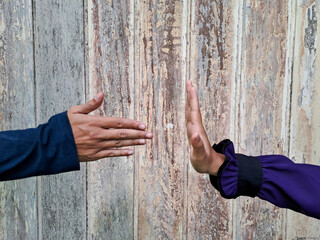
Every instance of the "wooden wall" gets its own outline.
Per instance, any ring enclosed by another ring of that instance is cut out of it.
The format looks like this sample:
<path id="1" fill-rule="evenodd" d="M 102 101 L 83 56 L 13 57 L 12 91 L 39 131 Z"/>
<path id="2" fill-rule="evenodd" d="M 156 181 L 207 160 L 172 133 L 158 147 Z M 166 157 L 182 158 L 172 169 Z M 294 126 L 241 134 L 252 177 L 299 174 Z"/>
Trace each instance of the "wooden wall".
<path id="1" fill-rule="evenodd" d="M 144 122 L 154 134 L 154 139 L 145 146 L 135 148 L 135 155 L 129 158 L 115 158 L 80 165 L 82 171 L 0 183 L 0 239 L 320 239 L 320 222 L 289 210 L 279 209 L 264 201 L 243 197 L 233 200 L 224 200 L 211 186 L 207 175 L 200 175 L 193 170 L 188 160 L 189 156 L 184 124 L 185 81 L 190 78 L 197 87 L 205 126 L 213 143 L 226 138 L 232 139 L 238 152 L 254 155 L 278 153 L 289 156 L 296 162 L 320 164 L 320 57 L 316 50 L 320 48 L 320 22 L 320 0 L 213 0 L 209 1 L 175 0 L 53 0 L 49 1 L 31 0 L 2 0 L 0 4 L 0 130 L 33 127 L 48 120 L 53 115 L 91 98 L 96 92 L 105 91 L 105 104 L 96 114 L 134 118 Z"/>

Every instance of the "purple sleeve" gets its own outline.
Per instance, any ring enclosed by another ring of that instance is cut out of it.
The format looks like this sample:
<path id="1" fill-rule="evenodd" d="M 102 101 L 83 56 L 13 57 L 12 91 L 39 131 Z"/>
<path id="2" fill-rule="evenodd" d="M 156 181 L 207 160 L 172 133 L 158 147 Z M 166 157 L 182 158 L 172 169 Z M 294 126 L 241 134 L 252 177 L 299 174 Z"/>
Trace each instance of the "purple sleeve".
<path id="1" fill-rule="evenodd" d="M 320 219 L 320 190 L 318 190 L 320 185 L 320 166 L 305 164 L 297 164 L 286 157 L 281 155 L 270 155 L 254 157 L 234 153 L 233 143 L 229 140 L 225 140 L 216 145 L 212 146 L 216 151 L 226 155 L 226 160 L 220 168 L 217 176 L 210 175 L 210 180 L 212 184 L 221 194 L 224 198 L 235 198 L 239 196 L 248 196 L 253 197 L 257 196 L 262 199 L 282 208 L 288 208 L 312 217 Z"/>

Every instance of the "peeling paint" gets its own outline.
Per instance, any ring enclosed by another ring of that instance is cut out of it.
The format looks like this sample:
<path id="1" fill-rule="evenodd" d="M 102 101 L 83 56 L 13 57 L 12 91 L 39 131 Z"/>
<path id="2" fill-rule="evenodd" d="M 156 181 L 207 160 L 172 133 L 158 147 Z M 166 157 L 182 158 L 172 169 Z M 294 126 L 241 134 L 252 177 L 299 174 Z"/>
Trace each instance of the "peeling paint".
<path id="1" fill-rule="evenodd" d="M 174 125 L 172 123 L 168 123 L 167 126 L 167 130 L 173 129 Z"/>
<path id="2" fill-rule="evenodd" d="M 298 6 L 296 10 L 296 22 L 295 43 L 294 56 L 295 56 L 292 75 L 292 103 L 290 134 L 290 156 L 294 161 L 299 163 L 320 164 L 319 160 L 320 156 L 318 151 L 320 142 L 318 137 L 320 129 L 319 120 L 319 105 L 320 99 L 319 90 L 319 65 L 317 48 L 319 48 L 319 31 L 317 30 L 319 22 L 316 20 L 319 18 L 320 8 L 319 1 L 310 0 L 308 1 L 303 1 Z M 287 239 L 303 238 L 308 239 L 318 239 L 320 235 L 320 228 L 319 221 L 290 211 L 288 211 L 287 224 Z"/>
<path id="3" fill-rule="evenodd" d="M 1 35 L 5 32 L 6 28 L 4 16 L 4 14 L 1 14 L 0 17 L 1 15 L 0 24 L 0 35 Z"/>
<path id="4" fill-rule="evenodd" d="M 50 3 L 42 1 L 33 1 L 33 12 L 29 1 L 2 1 L 0 5 L 0 129 L 34 127 L 37 121 L 44 122 L 53 114 L 80 102 L 99 91 L 105 91 L 105 103 L 98 113 L 102 115 L 127 117 L 146 122 L 149 131 L 154 132 L 154 139 L 145 146 L 136 146 L 134 157 L 109 159 L 81 166 L 81 172 L 42 178 L 19 181 L 0 184 L 0 239 L 98 239 L 106 237 L 114 239 L 317 239 L 320 233 L 318 222 L 289 211 L 285 212 L 263 201 L 243 197 L 235 201 L 222 199 L 210 184 L 208 175 L 197 174 L 190 164 L 184 122 L 185 81 L 190 78 L 197 88 L 205 128 L 212 143 L 228 138 L 233 139 L 237 150 L 246 154 L 289 153 L 293 161 L 319 164 L 319 118 L 319 59 L 317 55 L 319 6 L 319 0 L 254 1 L 218 0 L 207 1 L 157 0 L 144 1 L 134 0 L 54 1 Z"/>
<path id="5" fill-rule="evenodd" d="M 315 45 L 317 29 L 317 18 L 316 7 L 315 2 L 314 4 L 307 8 L 307 27 L 305 28 L 304 41 L 305 47 L 309 49 L 309 54 L 311 54 L 315 49 Z"/>
<path id="6" fill-rule="evenodd" d="M 313 4 L 306 9 L 306 26 L 304 32 L 304 46 L 305 50 L 302 59 L 303 71 L 301 76 L 302 78 L 301 87 L 298 99 L 298 103 L 299 107 L 303 109 L 307 118 L 310 122 L 312 115 L 312 111 L 313 111 L 312 107 L 314 91 L 314 77 L 316 69 L 314 67 L 316 59 L 316 49 L 315 49 L 317 38 L 317 19 L 316 6 L 314 2 Z"/>

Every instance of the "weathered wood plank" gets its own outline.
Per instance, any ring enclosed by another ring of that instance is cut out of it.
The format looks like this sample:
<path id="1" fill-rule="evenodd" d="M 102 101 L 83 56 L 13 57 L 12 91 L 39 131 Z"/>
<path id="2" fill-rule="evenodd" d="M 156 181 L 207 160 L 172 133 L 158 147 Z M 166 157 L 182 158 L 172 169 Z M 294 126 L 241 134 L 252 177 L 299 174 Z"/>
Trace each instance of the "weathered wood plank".
<path id="1" fill-rule="evenodd" d="M 288 151 L 283 147 L 287 144 L 281 137 L 281 130 L 282 112 L 288 110 L 287 106 L 283 106 L 283 99 L 284 86 L 288 21 L 288 1 L 253 1 L 247 1 L 243 8 L 243 29 L 241 79 L 239 85 L 235 87 L 240 89 L 239 113 L 238 126 L 236 130 L 238 133 L 237 144 L 239 152 L 249 155 L 257 155 L 277 153 L 282 155 Z M 284 238 L 282 230 L 283 218 L 285 210 L 281 210 L 263 201 L 242 197 L 239 202 L 238 209 L 238 215 L 237 236 L 241 239 L 279 239 Z"/>
<path id="2" fill-rule="evenodd" d="M 184 201 L 185 193 L 184 189 L 185 169 L 187 162 L 185 151 L 186 147 L 184 119 L 184 101 L 185 83 L 183 77 L 184 64 L 182 43 L 183 39 L 182 32 L 183 27 L 182 16 L 185 4 L 181 1 L 161 1 L 155 0 L 145 1 L 135 0 L 136 13 L 135 24 L 135 54 L 136 58 L 135 65 L 135 89 L 135 117 L 145 122 L 154 135 L 152 142 L 145 148 L 141 148 L 136 156 L 135 173 L 135 239 L 181 239 L 185 232 Z"/>
<path id="3" fill-rule="evenodd" d="M 0 130 L 31 127 L 46 121 L 51 116 L 85 100 L 85 90 L 92 96 L 99 91 L 105 91 L 105 102 L 100 114 L 134 118 L 146 122 L 155 135 L 154 140 L 145 147 L 136 148 L 135 157 L 108 159 L 90 164 L 87 170 L 82 166 L 82 172 L 38 178 L 38 190 L 35 178 L 25 180 L 0 183 L 0 239 L 211 239 L 318 239 L 320 234 L 319 221 L 288 211 L 286 220 L 286 212 L 262 201 L 243 198 L 237 201 L 223 200 L 211 187 L 207 176 L 195 173 L 188 161 L 184 124 L 184 85 L 187 78 L 193 80 L 198 89 L 205 126 L 212 141 L 217 142 L 225 138 L 233 138 L 238 151 L 254 155 L 276 153 L 287 154 L 290 145 L 290 157 L 297 162 L 319 164 L 320 132 L 319 91 L 320 85 L 318 69 L 320 64 L 316 51 L 320 43 L 318 38 L 319 0 L 249 1 L 188 1 L 94 0 L 86 2 L 73 1 L 34 1 L 35 53 L 33 57 L 32 5 L 30 0 L 8 1 L 0 2 Z M 293 35 L 295 33 L 293 73 L 290 60 Z M 86 33 L 89 51 L 85 52 L 84 39 Z M 36 122 L 35 117 L 34 88 L 36 92 Z M 289 25 L 296 21 L 296 29 L 292 30 Z M 82 17 L 88 9 L 88 20 Z M 89 71 L 85 85 L 85 69 Z M 39 221 L 37 217 L 37 195 Z M 36 83 L 34 87 L 34 66 Z M 289 102 L 292 96 L 291 111 Z"/>
<path id="4" fill-rule="evenodd" d="M 320 33 L 319 28 L 320 24 L 318 20 L 320 17 L 320 1 L 297 1 L 297 10 L 296 31 L 294 57 L 295 56 L 293 72 L 292 109 L 291 113 L 290 156 L 294 161 L 299 162 L 320 165 L 320 124 L 320 110 L 319 106 L 320 98 L 320 80 L 320 61 L 319 54 L 317 50 L 320 49 Z M 288 211 L 287 232 L 287 239 L 318 239 L 320 235 L 320 221 L 291 211 Z"/>
<path id="5" fill-rule="evenodd" d="M 15 1 L 8 1 L 0 2 L 0 130 L 9 130 L 35 127 L 34 102 L 33 50 L 32 15 L 31 0 Z M 36 178 L 24 179 L 26 180 L 4 182 L 0 183 L 0 239 L 37 239 L 36 182 Z"/>
<path id="6" fill-rule="evenodd" d="M 126 0 L 118 1 L 111 1 L 91 0 L 88 5 L 88 19 L 89 67 L 89 90 L 92 96 L 101 91 L 105 92 L 105 102 L 100 114 L 117 117 L 134 118 L 133 114 L 134 110 L 134 96 L 135 86 L 134 82 L 133 41 L 133 1 Z M 133 199 L 134 157 L 125 158 L 110 158 L 102 160 L 98 162 L 88 164 L 88 239 L 133 239 L 134 230 L 133 203 Z"/>
<path id="7" fill-rule="evenodd" d="M 190 79 L 194 82 L 197 87 L 204 126 L 212 143 L 217 143 L 226 138 L 233 138 L 233 134 L 230 127 L 231 123 L 231 93 L 234 75 L 233 69 L 234 53 L 234 41 L 236 41 L 235 26 L 235 13 L 237 6 L 236 1 L 192 1 L 191 10 L 191 20 L 190 31 L 191 35 L 190 46 Z M 195 172 L 190 164 L 188 179 L 188 239 L 232 239 L 232 201 L 222 199 L 217 191 L 211 186 L 208 175 L 201 175 Z"/>
<path id="8" fill-rule="evenodd" d="M 35 1 L 33 10 L 35 31 L 35 66 L 36 88 L 37 123 L 46 122 L 52 115 L 66 110 L 73 105 L 83 102 L 85 97 L 84 90 L 84 55 L 83 12 L 83 2 L 75 0 L 67 1 L 53 0 L 55 1 Z M 63 174 L 54 176 L 39 178 L 38 187 L 39 207 L 39 239 L 84 239 L 86 235 L 86 202 L 85 195 L 86 183 L 84 173 L 84 165 L 81 172 Z"/>

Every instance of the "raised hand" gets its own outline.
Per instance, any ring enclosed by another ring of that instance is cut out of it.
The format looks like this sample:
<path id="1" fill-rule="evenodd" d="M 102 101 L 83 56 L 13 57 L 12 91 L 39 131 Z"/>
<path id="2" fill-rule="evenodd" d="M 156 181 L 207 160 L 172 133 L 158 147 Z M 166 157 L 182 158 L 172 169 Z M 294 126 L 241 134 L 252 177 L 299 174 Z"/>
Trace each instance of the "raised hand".
<path id="1" fill-rule="evenodd" d="M 88 115 L 91 112 L 100 107 L 103 101 L 103 93 L 98 93 L 96 97 L 85 104 L 71 107 L 68 111 L 68 116 L 72 129 L 77 149 L 79 161 L 81 162 L 86 161 L 92 161 L 107 157 L 124 156 L 128 156 L 134 153 L 132 149 L 128 148 L 121 148 L 124 147 L 146 144 L 146 139 L 151 139 L 154 135 L 150 132 L 145 131 L 146 127 L 143 123 L 134 120 L 121 118 L 96 116 Z"/>
<path id="2" fill-rule="evenodd" d="M 223 154 L 218 153 L 213 150 L 209 141 L 205 130 L 202 123 L 202 119 L 200 110 L 198 97 L 195 89 L 192 85 L 191 80 L 186 83 L 187 98 L 186 103 L 185 115 L 187 132 L 188 140 L 190 148 L 190 160 L 193 167 L 197 172 L 202 173 L 207 173 L 212 175 L 216 175 L 225 158 Z"/>

